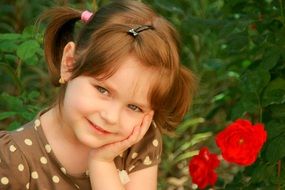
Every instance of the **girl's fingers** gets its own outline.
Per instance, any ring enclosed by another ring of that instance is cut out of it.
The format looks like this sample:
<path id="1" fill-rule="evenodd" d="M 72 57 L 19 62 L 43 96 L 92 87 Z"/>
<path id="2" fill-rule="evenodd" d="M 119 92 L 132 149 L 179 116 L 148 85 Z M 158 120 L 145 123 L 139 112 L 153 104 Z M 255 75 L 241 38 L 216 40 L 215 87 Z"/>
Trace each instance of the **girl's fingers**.
<path id="1" fill-rule="evenodd" d="M 153 110 L 152 112 L 144 116 L 142 123 L 139 125 L 134 127 L 134 129 L 131 135 L 126 139 L 122 141 L 126 143 L 128 147 L 126 148 L 128 148 L 142 139 L 142 138 L 145 134 L 149 128 L 150 125 L 152 120 L 153 114 Z"/>
<path id="2" fill-rule="evenodd" d="M 133 145 L 135 143 L 138 136 L 140 132 L 140 126 L 135 126 L 137 127 L 134 127 L 132 134 L 126 139 L 122 141 L 121 141 L 125 147 L 126 149 Z"/>
<path id="3" fill-rule="evenodd" d="M 120 153 L 124 151 L 130 147 L 134 144 L 135 144 L 135 143 L 140 131 L 140 126 L 135 126 L 137 127 L 134 127 L 132 134 L 130 136 L 124 140 L 110 144 L 114 150 L 112 151 Z"/>
<path id="4" fill-rule="evenodd" d="M 142 123 L 140 127 L 140 132 L 138 137 L 136 141 L 137 142 L 141 140 L 148 130 L 151 124 L 153 116 L 153 110 L 151 113 L 147 114 L 144 118 Z"/>

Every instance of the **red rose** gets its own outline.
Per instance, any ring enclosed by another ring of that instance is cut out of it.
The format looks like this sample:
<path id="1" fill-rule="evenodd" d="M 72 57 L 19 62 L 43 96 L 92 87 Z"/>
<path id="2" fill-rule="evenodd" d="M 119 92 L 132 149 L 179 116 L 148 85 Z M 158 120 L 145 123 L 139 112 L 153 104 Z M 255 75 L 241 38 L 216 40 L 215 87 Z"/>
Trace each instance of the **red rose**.
<path id="1" fill-rule="evenodd" d="M 199 153 L 200 154 L 195 156 L 190 160 L 189 165 L 189 170 L 192 180 L 193 183 L 198 185 L 199 188 L 202 189 L 206 187 L 208 185 L 213 185 L 216 183 L 217 177 L 216 172 L 215 174 L 214 169 L 218 167 L 220 162 L 215 154 L 211 154 L 207 148 L 202 148 Z"/>
<path id="2" fill-rule="evenodd" d="M 263 124 L 252 125 L 250 121 L 241 119 L 237 119 L 234 123 L 231 124 L 216 136 L 216 143 L 221 150 L 223 158 L 227 161 L 246 166 L 250 165 L 255 162 L 258 154 L 267 138 L 267 134 L 264 128 Z"/>

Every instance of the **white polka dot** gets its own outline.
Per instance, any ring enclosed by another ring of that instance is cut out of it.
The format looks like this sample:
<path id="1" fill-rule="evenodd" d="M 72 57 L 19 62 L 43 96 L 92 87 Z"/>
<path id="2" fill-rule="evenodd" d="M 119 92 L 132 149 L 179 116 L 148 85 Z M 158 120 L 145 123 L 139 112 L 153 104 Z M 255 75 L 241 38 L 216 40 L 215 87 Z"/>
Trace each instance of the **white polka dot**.
<path id="1" fill-rule="evenodd" d="M 20 129 L 19 127 L 16 131 L 18 132 L 23 130 L 24 128 L 22 126 Z"/>
<path id="2" fill-rule="evenodd" d="M 54 183 L 59 183 L 60 180 L 58 176 L 53 176 L 52 179 Z"/>
<path id="3" fill-rule="evenodd" d="M 156 121 L 152 121 L 153 126 L 156 128 L 157 128 L 157 126 L 155 122 Z"/>
<path id="4" fill-rule="evenodd" d="M 38 177 L 39 177 L 37 172 L 35 171 L 34 170 L 31 174 L 31 177 L 34 179 L 38 179 Z"/>
<path id="5" fill-rule="evenodd" d="M 129 171 L 132 171 L 135 167 L 133 164 L 129 169 Z"/>
<path id="6" fill-rule="evenodd" d="M 31 140 L 29 139 L 25 139 L 24 141 L 26 145 L 31 146 L 33 144 Z"/>
<path id="7" fill-rule="evenodd" d="M 48 154 L 49 153 L 51 152 L 51 147 L 48 143 L 47 145 L 46 143 L 45 148 Z"/>
<path id="8" fill-rule="evenodd" d="M 15 152 L 17 150 L 15 146 L 13 145 L 12 144 L 9 148 L 9 149 L 11 152 Z"/>
<path id="9" fill-rule="evenodd" d="M 3 177 L 1 178 L 1 182 L 3 185 L 7 185 L 9 183 L 9 179 L 7 177 Z"/>
<path id="10" fill-rule="evenodd" d="M 151 165 L 152 161 L 150 160 L 149 156 L 146 156 L 143 163 L 145 165 Z"/>
<path id="11" fill-rule="evenodd" d="M 41 157 L 40 160 L 41 163 L 43 164 L 47 164 L 47 159 L 45 157 Z"/>
<path id="12" fill-rule="evenodd" d="M 85 173 L 88 177 L 89 175 L 89 171 L 88 169 Z"/>
<path id="13" fill-rule="evenodd" d="M 29 189 L 29 185 L 30 186 L 28 182 L 26 185 L 26 189 Z"/>
<path id="14" fill-rule="evenodd" d="M 37 118 L 34 122 L 34 124 L 36 127 L 40 126 L 40 120 L 38 119 Z"/>
<path id="15" fill-rule="evenodd" d="M 122 184 L 127 184 L 130 180 L 130 179 L 127 172 L 124 170 L 120 171 L 119 172 L 119 177 L 121 181 Z"/>
<path id="16" fill-rule="evenodd" d="M 63 167 L 60 168 L 63 173 L 66 174 L 66 169 Z"/>
<path id="17" fill-rule="evenodd" d="M 40 125 L 40 120 L 38 119 L 37 118 L 34 122 L 34 129 L 37 130 L 38 130 L 38 128 Z"/>
<path id="18" fill-rule="evenodd" d="M 157 139 L 154 139 L 152 142 L 153 146 L 157 147 L 159 143 Z"/>
<path id="19" fill-rule="evenodd" d="M 131 159 L 135 159 L 138 155 L 138 153 L 134 152 L 131 157 L 133 158 Z"/>
<path id="20" fill-rule="evenodd" d="M 18 166 L 18 170 L 21 171 L 25 170 L 24 169 L 24 165 L 23 164 L 19 164 Z"/>

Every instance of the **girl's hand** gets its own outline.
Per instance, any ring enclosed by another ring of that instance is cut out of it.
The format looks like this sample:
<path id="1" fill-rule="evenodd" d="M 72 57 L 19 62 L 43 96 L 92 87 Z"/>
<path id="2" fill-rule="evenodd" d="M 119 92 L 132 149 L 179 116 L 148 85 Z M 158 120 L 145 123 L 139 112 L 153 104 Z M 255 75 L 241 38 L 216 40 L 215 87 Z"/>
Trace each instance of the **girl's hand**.
<path id="1" fill-rule="evenodd" d="M 91 150 L 89 157 L 90 161 L 95 161 L 112 162 L 114 158 L 133 145 L 142 139 L 145 134 L 149 128 L 152 120 L 153 114 L 153 110 L 152 112 L 144 116 L 142 123 L 139 125 L 135 126 L 131 134 L 125 139 L 124 140 L 105 145 L 101 147 Z"/>

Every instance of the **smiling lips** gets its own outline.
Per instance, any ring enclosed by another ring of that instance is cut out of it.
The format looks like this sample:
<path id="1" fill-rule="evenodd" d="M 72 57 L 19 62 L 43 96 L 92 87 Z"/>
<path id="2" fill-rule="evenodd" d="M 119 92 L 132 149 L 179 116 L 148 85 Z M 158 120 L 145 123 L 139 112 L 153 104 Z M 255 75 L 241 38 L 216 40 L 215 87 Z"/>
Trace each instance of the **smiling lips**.
<path id="1" fill-rule="evenodd" d="M 112 133 L 105 130 L 96 125 L 90 121 L 88 119 L 88 121 L 92 127 L 92 128 L 96 130 L 96 132 L 100 132 L 98 133 L 106 135 L 108 134 L 112 134 Z"/>

